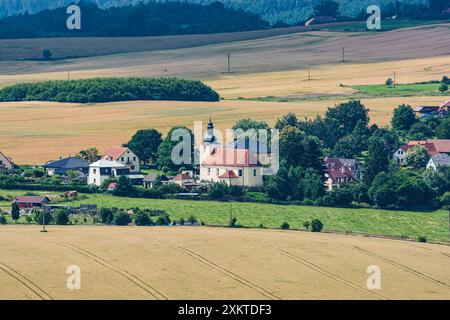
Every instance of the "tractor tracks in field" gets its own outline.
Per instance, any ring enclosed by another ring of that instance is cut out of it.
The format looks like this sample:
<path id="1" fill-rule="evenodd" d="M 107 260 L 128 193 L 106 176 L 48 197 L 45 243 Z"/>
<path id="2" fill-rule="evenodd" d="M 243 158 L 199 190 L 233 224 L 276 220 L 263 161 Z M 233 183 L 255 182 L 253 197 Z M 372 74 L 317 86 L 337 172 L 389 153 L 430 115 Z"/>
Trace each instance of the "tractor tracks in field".
<path id="1" fill-rule="evenodd" d="M 411 268 L 405 265 L 393 260 L 387 258 L 370 251 L 357 246 L 352 246 L 357 250 L 365 254 L 383 261 L 387 263 L 400 268 L 407 272 L 408 272 L 416 276 L 433 283 L 444 287 L 447 289 L 450 289 L 450 285 L 444 282 L 437 279 L 431 277 Z M 447 254 L 442 253 L 445 255 Z"/>
<path id="2" fill-rule="evenodd" d="M 0 262 L 0 270 L 1 270 L 20 283 L 29 290 L 42 300 L 54 300 L 54 298 L 44 290 L 31 280 L 22 274 L 2 262 Z"/>
<path id="3" fill-rule="evenodd" d="M 168 300 L 167 296 L 162 293 L 140 278 L 132 273 L 124 269 L 119 267 L 87 250 L 71 244 L 61 241 L 57 241 L 45 240 L 47 241 L 60 246 L 67 248 L 80 254 L 92 260 L 106 268 L 120 275 L 125 278 L 129 281 L 149 294 L 157 300 Z"/>
<path id="4" fill-rule="evenodd" d="M 281 255 L 297 262 L 313 270 L 322 275 L 332 279 L 348 287 L 351 287 L 358 290 L 374 296 L 380 299 L 385 300 L 389 300 L 389 298 L 375 292 L 357 284 L 340 276 L 333 273 L 317 265 L 306 259 L 287 251 L 264 243 L 256 240 L 247 240 L 258 243 L 262 247 L 270 250 L 276 252 Z"/>
<path id="5" fill-rule="evenodd" d="M 267 298 L 273 300 L 281 300 L 281 298 L 277 296 L 260 286 L 240 276 L 226 268 L 221 266 L 205 257 L 194 251 L 180 246 L 167 241 L 156 238 L 149 236 L 142 236 L 138 238 L 143 238 L 155 241 L 169 247 L 182 253 L 217 271 L 232 279 L 241 284 L 257 292 Z"/>

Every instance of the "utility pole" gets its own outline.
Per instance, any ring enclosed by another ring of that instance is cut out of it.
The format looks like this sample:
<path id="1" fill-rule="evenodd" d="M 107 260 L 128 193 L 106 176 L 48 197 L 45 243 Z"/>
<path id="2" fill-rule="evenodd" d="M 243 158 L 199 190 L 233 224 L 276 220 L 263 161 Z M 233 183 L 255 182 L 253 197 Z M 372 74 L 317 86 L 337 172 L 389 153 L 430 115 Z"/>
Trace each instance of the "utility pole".
<path id="1" fill-rule="evenodd" d="M 395 89 L 396 85 L 396 72 L 394 72 L 393 75 L 393 86 Z"/>
<path id="2" fill-rule="evenodd" d="M 342 47 L 342 61 L 344 64 L 345 60 L 345 47 Z"/>
<path id="3" fill-rule="evenodd" d="M 42 220 L 43 230 L 42 228 L 41 232 L 47 232 L 45 226 L 45 219 L 46 207 L 44 204 L 43 209 L 42 216 Z"/>
<path id="4" fill-rule="evenodd" d="M 231 62 L 230 64 L 231 53 L 227 53 L 228 67 L 228 73 L 231 73 Z"/>
<path id="5" fill-rule="evenodd" d="M 67 80 L 70 80 L 70 71 L 68 71 L 67 78 Z"/>

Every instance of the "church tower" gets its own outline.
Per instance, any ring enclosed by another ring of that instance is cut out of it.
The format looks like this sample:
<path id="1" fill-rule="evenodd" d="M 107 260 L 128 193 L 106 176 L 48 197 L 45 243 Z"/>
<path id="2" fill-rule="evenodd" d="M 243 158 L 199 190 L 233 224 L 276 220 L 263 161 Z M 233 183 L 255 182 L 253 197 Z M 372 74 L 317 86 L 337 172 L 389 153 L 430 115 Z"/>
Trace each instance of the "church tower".
<path id="1" fill-rule="evenodd" d="M 220 145 L 215 134 L 215 132 L 214 125 L 210 117 L 210 119 L 207 126 L 207 131 L 203 138 L 202 143 L 202 145 L 200 149 L 200 159 L 202 163 L 213 151 L 218 149 Z"/>

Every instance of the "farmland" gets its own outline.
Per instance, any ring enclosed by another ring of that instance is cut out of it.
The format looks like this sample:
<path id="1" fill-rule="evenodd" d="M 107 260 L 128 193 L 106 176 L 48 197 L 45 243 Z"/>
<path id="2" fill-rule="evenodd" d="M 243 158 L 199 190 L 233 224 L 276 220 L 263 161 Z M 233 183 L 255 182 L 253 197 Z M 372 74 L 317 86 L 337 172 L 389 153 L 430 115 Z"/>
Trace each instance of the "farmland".
<path id="1" fill-rule="evenodd" d="M 0 299 L 236 299 L 448 299 L 450 292 L 450 276 L 448 269 L 450 250 L 448 246 L 405 242 L 401 241 L 288 231 L 282 231 L 188 227 L 63 227 L 49 226 L 49 233 L 40 233 L 38 226 L 0 226 L 0 242 L 2 246 L 0 253 Z M 81 290 L 70 290 L 66 288 L 67 268 L 72 265 L 79 266 L 81 271 Z M 371 265 L 378 265 L 381 271 L 381 290 L 368 290 L 366 284 L 368 275 L 365 270 Z"/>
<path id="2" fill-rule="evenodd" d="M 169 214 L 172 220 L 187 219 L 192 215 L 206 224 L 213 225 L 227 226 L 231 216 L 236 217 L 239 225 L 256 228 L 262 226 L 270 228 L 279 228 L 283 222 L 288 222 L 291 228 L 304 230 L 303 223 L 316 218 L 324 222 L 324 231 L 336 231 L 346 233 L 360 233 L 411 238 L 416 239 L 420 236 L 424 236 L 429 240 L 450 241 L 447 227 L 448 211 L 442 210 L 427 212 L 397 211 L 386 210 L 342 208 L 332 208 L 291 205 L 280 205 L 259 203 L 237 202 L 232 203 L 213 201 L 175 200 L 145 199 L 114 197 L 110 195 L 100 194 L 90 194 L 84 196 L 82 200 L 77 200 L 67 203 L 74 206 L 82 204 L 95 204 L 101 207 L 134 208 L 134 207 L 164 210 Z M 23 194 L 27 191 L 0 190 L 0 195 L 12 197 Z M 11 206 L 6 201 L 0 204 L 7 207 Z M 47 191 L 41 194 L 49 194 Z"/>

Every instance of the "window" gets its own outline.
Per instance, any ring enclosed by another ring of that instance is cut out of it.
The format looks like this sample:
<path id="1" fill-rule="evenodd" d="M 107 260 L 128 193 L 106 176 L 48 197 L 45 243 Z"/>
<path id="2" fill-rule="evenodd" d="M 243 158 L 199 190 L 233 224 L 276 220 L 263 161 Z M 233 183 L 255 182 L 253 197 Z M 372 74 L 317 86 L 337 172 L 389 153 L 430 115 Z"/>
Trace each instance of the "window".
<path id="1" fill-rule="evenodd" d="M 97 170 L 95 169 L 93 169 L 93 173 L 96 174 L 97 172 Z"/>
<path id="2" fill-rule="evenodd" d="M 137 161 L 136 157 L 133 157 L 133 161 Z"/>
<path id="3" fill-rule="evenodd" d="M 241 169 L 238 170 L 238 174 L 241 178 L 243 174 L 243 170 Z"/>
<path id="4" fill-rule="evenodd" d="M 257 177 L 255 176 L 257 176 L 257 171 L 255 168 L 253 171 L 253 176 Z"/>
<path id="5" fill-rule="evenodd" d="M 210 175 L 211 171 L 211 168 L 208 168 L 207 174 Z"/>
<path id="6" fill-rule="evenodd" d="M 131 167 L 131 170 L 135 170 L 135 166 L 133 164 Z"/>
<path id="7" fill-rule="evenodd" d="M 216 171 L 216 175 L 219 175 L 219 169 L 217 167 Z"/>
<path id="8" fill-rule="evenodd" d="M 121 157 L 121 161 L 124 162 L 124 157 Z"/>

